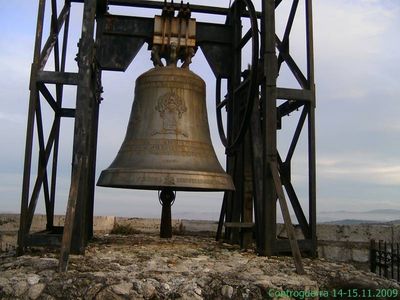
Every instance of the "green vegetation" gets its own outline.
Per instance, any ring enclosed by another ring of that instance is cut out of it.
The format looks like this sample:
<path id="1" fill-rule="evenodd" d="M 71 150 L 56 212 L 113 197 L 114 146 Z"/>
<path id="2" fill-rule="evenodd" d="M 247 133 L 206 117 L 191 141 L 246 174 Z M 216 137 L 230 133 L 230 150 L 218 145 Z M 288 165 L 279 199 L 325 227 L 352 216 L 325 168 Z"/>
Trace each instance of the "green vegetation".
<path id="1" fill-rule="evenodd" d="M 136 229 L 135 229 L 129 224 L 115 224 L 113 228 L 110 233 L 112 234 L 127 235 L 132 235 L 140 233 L 140 231 Z"/>

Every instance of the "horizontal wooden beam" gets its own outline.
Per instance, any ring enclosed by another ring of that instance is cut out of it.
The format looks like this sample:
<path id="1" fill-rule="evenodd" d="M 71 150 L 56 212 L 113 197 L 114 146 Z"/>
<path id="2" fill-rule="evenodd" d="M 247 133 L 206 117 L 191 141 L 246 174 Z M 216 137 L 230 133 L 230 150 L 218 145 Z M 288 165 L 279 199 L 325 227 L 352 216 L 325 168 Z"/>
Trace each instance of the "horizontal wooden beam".
<path id="1" fill-rule="evenodd" d="M 313 99 L 313 95 L 311 91 L 306 89 L 302 89 L 282 88 L 277 88 L 277 98 L 280 99 L 294 100 L 307 101 L 312 101 Z"/>
<path id="2" fill-rule="evenodd" d="M 37 82 L 46 83 L 58 84 L 71 85 L 77 85 L 78 83 L 78 73 L 63 72 L 45 71 L 39 71 L 37 75 Z"/>
<path id="3" fill-rule="evenodd" d="M 161 9 L 165 6 L 164 2 L 160 1 L 136 0 L 109 0 L 107 5 L 123 6 L 136 7 L 154 9 Z M 230 12 L 230 8 L 220 7 L 216 7 L 190 4 L 190 8 L 191 12 L 221 15 L 227 16 Z M 175 10 L 179 10 L 180 6 L 180 3 L 172 3 L 173 4 Z M 85 0 L 71 0 L 71 2 L 83 3 Z M 260 18 L 261 16 L 261 12 L 257 12 L 257 17 Z M 243 12 L 244 17 L 248 16 L 248 12 Z M 171 3 L 167 3 L 170 5 Z"/>
<path id="4" fill-rule="evenodd" d="M 26 246 L 36 246 L 55 247 L 60 247 L 61 245 L 62 234 L 53 234 L 46 232 L 39 232 L 41 233 L 37 233 L 31 234 L 26 236 Z"/>
<path id="5" fill-rule="evenodd" d="M 245 228 L 250 229 L 254 227 L 255 225 L 254 223 L 250 222 L 225 222 L 224 226 L 227 228 Z"/>
<path id="6" fill-rule="evenodd" d="M 275 243 L 275 249 L 274 249 L 277 254 L 283 252 L 291 252 L 291 248 L 290 244 L 289 239 L 277 239 Z M 297 240 L 298 245 L 301 252 L 305 252 L 312 251 L 313 247 L 312 246 L 312 240 L 304 239 L 302 240 Z"/>
<path id="7" fill-rule="evenodd" d="M 110 15 L 106 15 L 103 17 L 98 19 L 98 23 L 101 30 L 102 34 L 111 35 L 119 35 L 139 37 L 151 39 L 153 35 L 154 25 L 154 20 L 153 18 L 130 16 Z"/>
<path id="8" fill-rule="evenodd" d="M 63 117 L 74 118 L 75 116 L 75 109 L 69 108 L 62 108 L 60 111 L 60 116 Z"/>

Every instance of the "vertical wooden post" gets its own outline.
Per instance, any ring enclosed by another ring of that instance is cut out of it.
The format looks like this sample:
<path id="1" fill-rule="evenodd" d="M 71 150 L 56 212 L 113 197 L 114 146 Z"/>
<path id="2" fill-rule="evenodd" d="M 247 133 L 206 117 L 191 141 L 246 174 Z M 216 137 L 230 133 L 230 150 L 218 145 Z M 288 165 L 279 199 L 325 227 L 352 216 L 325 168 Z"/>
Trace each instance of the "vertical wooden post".
<path id="1" fill-rule="evenodd" d="M 399 247 L 399 243 L 396 243 L 396 253 L 397 269 L 397 281 L 399 281 L 400 283 L 400 258 Z"/>
<path id="2" fill-rule="evenodd" d="M 253 181 L 251 159 L 251 151 L 250 132 L 249 130 L 244 139 L 244 155 L 243 159 L 244 163 L 243 169 L 243 179 L 244 183 L 243 190 L 243 199 L 242 218 L 242 222 L 247 223 L 253 223 Z M 241 228 L 241 244 L 242 248 L 248 248 L 251 244 L 253 236 L 252 232 L 254 228 Z"/>
<path id="3" fill-rule="evenodd" d="M 87 203 L 94 200 L 88 198 L 93 197 L 90 191 L 94 185 L 93 178 L 90 173 L 92 168 L 89 164 L 93 162 L 91 144 L 94 140 L 93 121 L 96 102 L 94 92 L 93 78 L 94 48 L 94 35 L 96 4 L 96 0 L 86 0 L 84 6 L 81 38 L 79 42 L 78 64 L 79 70 L 79 83 L 77 89 L 77 98 L 76 102 L 73 156 L 74 160 L 82 159 L 82 170 L 78 186 L 74 225 L 74 233 L 72 238 L 71 253 L 83 254 L 88 235 L 87 227 L 89 214 L 87 209 L 92 206 Z M 77 174 L 76 170 L 72 170 L 72 175 Z M 73 162 L 73 168 L 77 168 L 77 164 Z"/>
<path id="4" fill-rule="evenodd" d="M 265 246 L 263 242 L 264 238 L 264 227 L 263 227 L 266 223 L 262 222 L 263 218 L 263 172 L 264 168 L 263 163 L 263 143 L 261 127 L 261 122 L 259 106 L 259 99 L 256 99 L 254 102 L 253 110 L 251 119 L 250 130 L 252 162 L 253 192 L 254 201 L 255 223 L 255 228 L 257 248 L 257 253 L 262 253 Z"/>
<path id="5" fill-rule="evenodd" d="M 241 48 L 238 46 L 241 40 L 242 30 L 241 17 L 242 9 L 242 5 L 241 1 L 235 1 L 233 8 L 233 45 L 234 49 L 233 54 L 233 59 L 231 88 L 232 112 L 233 120 L 231 129 L 233 134 L 229 137 L 231 143 L 239 130 L 237 120 L 240 120 L 241 114 L 242 98 L 234 90 L 240 85 L 241 77 Z M 233 192 L 232 207 L 232 215 L 231 222 L 240 222 L 243 205 L 244 185 L 243 170 L 244 166 L 243 159 L 243 144 L 236 148 L 238 149 L 233 149 L 233 172 L 232 176 L 235 184 L 235 191 Z M 231 233 L 231 241 L 235 243 L 240 243 L 240 229 L 234 227 L 230 229 Z"/>
<path id="6" fill-rule="evenodd" d="M 379 240 L 378 245 L 378 260 L 379 276 L 383 275 L 382 274 L 381 270 L 382 268 L 382 261 L 381 263 L 382 253 L 381 240 Z"/>
<path id="7" fill-rule="evenodd" d="M 400 256 L 399 247 L 399 243 L 397 243 L 396 251 L 397 263 L 397 281 L 399 281 L 400 283 Z"/>
<path id="8" fill-rule="evenodd" d="M 387 243 L 385 240 L 384 245 L 384 249 L 383 253 L 384 253 L 383 257 L 384 265 L 384 277 L 387 278 L 388 278 L 388 258 L 387 247 Z"/>
<path id="9" fill-rule="evenodd" d="M 376 243 L 374 239 L 373 238 L 370 242 L 370 268 L 371 272 L 375 273 L 376 271 Z"/>
<path id="10" fill-rule="evenodd" d="M 37 23 L 36 32 L 34 53 L 33 62 L 31 68 L 30 87 L 29 85 L 30 93 L 28 113 L 27 130 L 25 148 L 24 168 L 22 188 L 21 203 L 20 225 L 18 235 L 18 245 L 17 254 L 21 256 L 24 252 L 25 244 L 25 237 L 28 233 L 29 229 L 27 225 L 29 194 L 30 178 L 34 128 L 34 121 L 37 101 L 39 101 L 39 97 L 36 79 L 40 57 L 43 29 L 43 25 L 46 0 L 40 0 L 39 2 Z"/>
<path id="11" fill-rule="evenodd" d="M 263 138 L 263 164 L 264 168 L 263 179 L 263 196 L 262 223 L 261 227 L 263 231 L 263 235 L 260 255 L 273 255 L 275 251 L 276 231 L 276 193 L 270 165 L 277 162 L 277 146 L 276 142 L 277 134 L 277 117 L 276 108 L 277 92 L 276 88 L 277 72 L 277 59 L 275 51 L 275 0 L 264 0 L 262 3 L 262 12 L 261 29 L 262 41 L 261 50 L 265 80 L 262 84 L 262 102 Z"/>
<path id="12" fill-rule="evenodd" d="M 394 279 L 394 256 L 395 258 L 394 253 L 394 249 L 393 240 L 391 243 L 390 261 L 391 263 L 391 279 Z"/>
<path id="13" fill-rule="evenodd" d="M 312 0 L 306 0 L 306 36 L 307 58 L 307 72 L 308 86 L 312 96 L 311 103 L 307 104 L 308 108 L 308 136 L 309 182 L 309 220 L 312 244 L 312 256 L 317 256 L 316 210 L 316 154 L 315 123 L 315 109 L 316 103 L 315 94 L 314 71 L 314 60 L 313 37 L 312 3 Z"/>

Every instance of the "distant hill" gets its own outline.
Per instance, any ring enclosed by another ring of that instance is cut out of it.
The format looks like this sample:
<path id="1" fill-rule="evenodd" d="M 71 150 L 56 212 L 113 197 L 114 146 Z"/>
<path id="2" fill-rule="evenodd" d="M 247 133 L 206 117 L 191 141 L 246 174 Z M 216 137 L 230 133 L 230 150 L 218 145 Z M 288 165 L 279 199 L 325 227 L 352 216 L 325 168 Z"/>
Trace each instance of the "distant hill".
<path id="1" fill-rule="evenodd" d="M 361 211 L 349 211 L 345 210 L 329 211 L 322 211 L 319 213 L 324 214 L 330 214 L 334 213 L 339 214 L 379 214 L 386 215 L 384 214 L 391 215 L 398 215 L 400 218 L 400 209 L 373 209 L 375 210 Z"/>
<path id="2" fill-rule="evenodd" d="M 317 223 L 330 224 L 379 224 L 391 222 L 393 224 L 398 224 L 400 219 L 400 210 L 396 209 L 374 209 L 376 210 L 360 211 L 348 211 L 344 210 L 336 211 L 325 211 L 317 213 Z"/>
<path id="3" fill-rule="evenodd" d="M 340 225 L 351 225 L 370 224 L 377 224 L 382 225 L 386 224 L 391 225 L 395 225 L 400 224 L 400 219 L 391 221 L 384 222 L 380 221 L 368 220 L 348 219 L 345 219 L 341 220 L 337 220 L 333 221 L 321 222 L 320 224 Z"/>
<path id="4" fill-rule="evenodd" d="M 395 220 L 387 222 L 387 223 L 391 224 L 400 225 L 400 219 L 396 220 Z"/>
<path id="5" fill-rule="evenodd" d="M 320 224 L 340 225 L 350 225 L 367 224 L 376 224 L 377 222 L 378 221 L 364 220 L 348 219 L 344 219 L 342 220 L 337 220 L 325 222 L 321 222 Z"/>

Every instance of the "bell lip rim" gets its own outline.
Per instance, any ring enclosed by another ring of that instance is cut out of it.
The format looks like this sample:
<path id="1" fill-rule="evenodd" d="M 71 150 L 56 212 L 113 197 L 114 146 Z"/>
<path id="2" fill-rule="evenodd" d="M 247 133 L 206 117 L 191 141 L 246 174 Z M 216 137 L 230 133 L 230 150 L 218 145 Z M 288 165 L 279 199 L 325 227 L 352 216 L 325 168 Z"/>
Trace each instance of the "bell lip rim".
<path id="1" fill-rule="evenodd" d="M 152 185 L 118 185 L 111 185 L 101 184 L 97 183 L 96 186 L 100 187 L 111 188 L 121 188 L 123 189 L 142 190 L 157 191 L 162 190 L 166 188 L 169 188 L 174 191 L 185 192 L 225 192 L 234 191 L 236 190 L 234 186 L 232 188 L 200 188 L 202 187 L 191 188 L 182 186 L 160 185 L 156 186 Z"/>
<path id="2" fill-rule="evenodd" d="M 212 192 L 223 191 L 234 191 L 236 190 L 231 176 L 223 171 L 225 173 L 195 171 L 183 170 L 176 170 L 144 169 L 126 169 L 122 170 L 117 168 L 108 168 L 102 171 L 96 184 L 96 186 L 103 187 L 120 188 L 144 190 L 160 190 L 167 187 L 177 191 L 208 191 Z M 114 175 L 111 173 L 118 173 L 123 173 L 138 174 L 142 175 L 146 174 L 150 175 L 159 174 L 165 177 L 169 175 L 171 176 L 180 174 L 182 177 L 199 176 L 204 176 L 208 177 L 221 178 L 226 181 L 226 185 L 222 184 L 206 187 L 211 184 L 198 184 L 197 186 L 180 184 L 175 185 L 167 184 L 158 184 L 154 185 L 143 183 L 139 184 L 112 184 L 102 183 L 106 178 Z"/>

